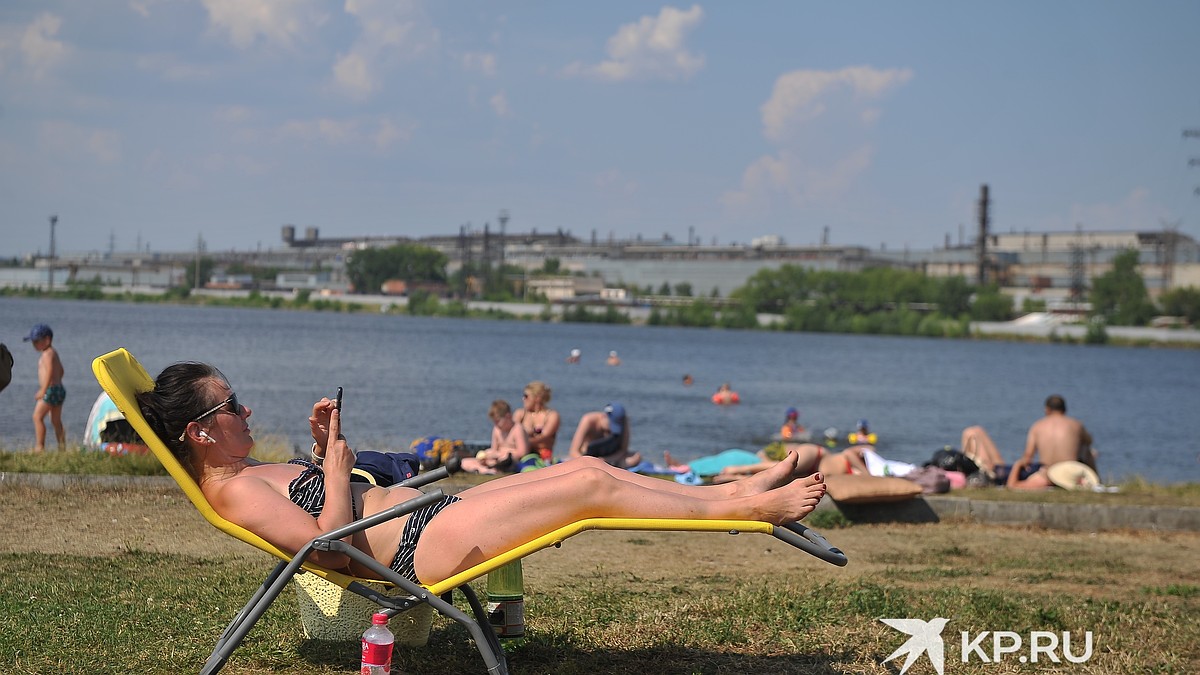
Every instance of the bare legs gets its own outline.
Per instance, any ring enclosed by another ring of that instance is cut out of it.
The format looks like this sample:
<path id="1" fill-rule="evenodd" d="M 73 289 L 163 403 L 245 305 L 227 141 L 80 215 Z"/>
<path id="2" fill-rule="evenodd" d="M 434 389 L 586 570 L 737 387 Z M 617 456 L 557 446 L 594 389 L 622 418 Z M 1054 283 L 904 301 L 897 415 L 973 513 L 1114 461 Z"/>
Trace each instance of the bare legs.
<path id="1" fill-rule="evenodd" d="M 1008 489 L 1025 490 L 1039 490 L 1054 486 L 1048 477 L 1047 469 L 1043 467 L 1023 480 L 1018 479 L 1014 482 L 1007 484 Z"/>
<path id="2" fill-rule="evenodd" d="M 994 475 L 994 468 L 1005 463 L 997 447 L 986 431 L 980 426 L 970 426 L 963 430 L 960 444 L 963 454 L 973 460 L 984 472 L 990 476 Z"/>
<path id="3" fill-rule="evenodd" d="M 738 481 L 738 483 L 719 486 L 689 486 L 657 478 L 646 476 L 611 466 L 599 458 L 584 456 L 533 471 L 506 476 L 471 488 L 462 494 L 477 495 L 500 489 L 558 477 L 589 468 L 600 470 L 614 477 L 649 489 L 703 499 L 722 499 L 760 493 L 780 486 L 790 481 L 795 463 L 794 453 L 777 464 L 777 468 L 753 480 Z"/>
<path id="4" fill-rule="evenodd" d="M 756 476 L 761 473 L 770 472 L 774 473 L 780 463 L 770 460 L 765 460 L 755 464 L 724 467 L 721 472 L 712 478 L 713 484 L 724 484 L 736 482 L 744 483 L 747 476 Z M 819 470 L 819 460 L 823 453 L 823 448 L 813 444 L 788 444 L 789 456 L 796 455 L 796 461 L 792 470 L 792 475 L 797 477 L 808 475 Z M 671 458 L 667 453 L 668 464 Z M 775 481 L 780 479 L 776 476 Z M 776 485 L 783 484 L 776 482 Z"/>
<path id="5" fill-rule="evenodd" d="M 61 418 L 62 406 L 53 406 L 43 401 L 37 401 L 32 418 L 34 423 L 35 435 L 35 452 L 43 452 L 45 448 L 45 443 L 47 431 L 45 421 L 45 417 L 49 414 L 56 438 L 59 450 L 65 449 L 65 430 Z"/>
<path id="6" fill-rule="evenodd" d="M 617 475 L 605 469 L 600 462 L 538 478 L 497 486 L 482 486 L 462 492 L 462 500 L 444 509 L 445 517 L 435 517 L 426 528 L 416 552 L 415 565 L 420 579 L 441 579 L 571 522 L 592 517 L 711 519 L 748 519 L 780 524 L 797 521 L 812 511 L 826 491 L 819 473 L 761 493 L 709 498 L 731 486 L 691 487 L 620 471 Z M 529 476 L 547 471 L 552 467 L 530 472 Z"/>

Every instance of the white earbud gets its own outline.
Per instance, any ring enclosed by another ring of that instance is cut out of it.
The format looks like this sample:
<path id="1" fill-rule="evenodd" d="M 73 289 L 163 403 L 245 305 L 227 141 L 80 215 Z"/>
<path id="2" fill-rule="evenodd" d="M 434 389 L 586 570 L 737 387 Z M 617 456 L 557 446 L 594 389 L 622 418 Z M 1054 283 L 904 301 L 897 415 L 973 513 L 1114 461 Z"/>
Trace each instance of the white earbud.
<path id="1" fill-rule="evenodd" d="M 212 437 L 208 435 L 205 431 L 202 430 L 198 432 L 198 437 L 205 439 L 210 443 L 214 443 L 216 441 Z"/>

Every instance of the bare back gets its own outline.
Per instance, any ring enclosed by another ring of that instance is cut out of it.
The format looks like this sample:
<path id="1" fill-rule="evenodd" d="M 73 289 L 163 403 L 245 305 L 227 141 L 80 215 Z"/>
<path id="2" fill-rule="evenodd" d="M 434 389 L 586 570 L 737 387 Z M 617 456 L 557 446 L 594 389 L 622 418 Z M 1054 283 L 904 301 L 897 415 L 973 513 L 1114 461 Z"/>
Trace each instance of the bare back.
<path id="1" fill-rule="evenodd" d="M 1051 413 L 1034 423 L 1029 430 L 1028 445 L 1036 448 L 1041 463 L 1048 466 L 1065 461 L 1078 461 L 1087 455 L 1092 441 L 1091 436 L 1079 420 L 1060 413 Z"/>

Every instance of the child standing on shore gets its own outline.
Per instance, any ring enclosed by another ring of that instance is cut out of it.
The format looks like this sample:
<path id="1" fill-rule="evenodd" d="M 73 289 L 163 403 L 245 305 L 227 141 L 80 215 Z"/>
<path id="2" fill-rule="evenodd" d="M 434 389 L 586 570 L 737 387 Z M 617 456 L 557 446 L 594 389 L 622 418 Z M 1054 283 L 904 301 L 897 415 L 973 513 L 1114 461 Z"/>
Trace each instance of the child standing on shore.
<path id="1" fill-rule="evenodd" d="M 41 353 L 38 363 L 39 390 L 35 398 L 36 403 L 33 415 L 36 440 L 35 452 L 44 452 L 46 432 L 45 418 L 48 413 L 54 427 L 59 451 L 65 449 L 65 432 L 62 420 L 62 407 L 65 400 L 66 392 L 62 382 L 64 370 L 58 354 L 52 345 L 53 333 L 50 327 L 44 324 L 36 324 L 23 340 L 31 342 L 34 348 Z"/>

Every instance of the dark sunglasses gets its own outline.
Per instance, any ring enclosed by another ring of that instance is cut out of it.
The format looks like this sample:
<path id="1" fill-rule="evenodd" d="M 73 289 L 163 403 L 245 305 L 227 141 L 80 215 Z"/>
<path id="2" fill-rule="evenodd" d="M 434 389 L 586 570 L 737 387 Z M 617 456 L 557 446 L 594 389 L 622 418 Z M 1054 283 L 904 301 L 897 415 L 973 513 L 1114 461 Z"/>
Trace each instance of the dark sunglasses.
<path id="1" fill-rule="evenodd" d="M 185 430 L 179 438 L 180 443 L 186 438 L 186 427 L 194 422 L 198 422 L 202 419 L 215 413 L 225 412 L 226 413 L 240 416 L 243 410 L 238 400 L 236 393 L 232 393 L 232 395 L 217 405 L 194 417 L 185 424 Z"/>

